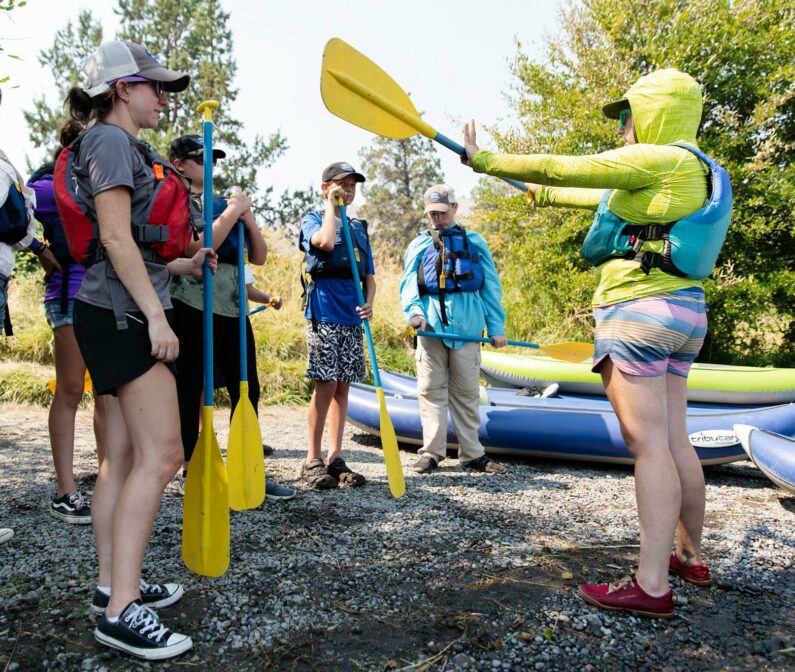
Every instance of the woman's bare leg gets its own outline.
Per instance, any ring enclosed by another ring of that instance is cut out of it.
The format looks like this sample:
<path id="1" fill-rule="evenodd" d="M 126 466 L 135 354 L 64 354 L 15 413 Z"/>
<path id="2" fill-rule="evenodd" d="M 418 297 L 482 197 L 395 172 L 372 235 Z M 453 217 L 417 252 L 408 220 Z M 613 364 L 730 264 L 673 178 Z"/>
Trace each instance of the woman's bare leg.
<path id="1" fill-rule="evenodd" d="M 646 592 L 654 596 L 662 595 L 668 591 L 668 561 L 681 506 L 681 490 L 677 468 L 669 448 L 666 376 L 646 377 L 629 375 L 622 372 L 608 358 L 601 371 L 607 395 L 618 417 L 623 437 L 630 451 L 635 457 L 635 486 L 640 528 L 640 554 L 637 581 Z"/>
<path id="2" fill-rule="evenodd" d="M 669 427 L 668 431 L 670 451 L 675 463 L 681 485 L 681 505 L 677 527 L 677 554 L 680 560 L 689 565 L 701 563 L 701 541 L 705 511 L 705 486 L 703 469 L 696 453 L 688 437 L 686 425 L 687 391 L 687 379 L 681 376 L 667 373 L 667 391 Z"/>
<path id="3" fill-rule="evenodd" d="M 111 581 L 112 593 L 106 612 L 109 617 L 117 617 L 129 602 L 138 598 L 142 564 L 154 520 L 158 511 L 163 491 L 182 463 L 183 457 L 175 379 L 170 370 L 159 362 L 146 373 L 119 389 L 119 401 L 129 433 L 133 449 L 133 464 L 125 483 L 118 496 L 113 519 L 113 556 Z"/>
<path id="4" fill-rule="evenodd" d="M 111 587 L 111 574 L 113 554 L 113 520 L 118 496 L 126 481 L 133 463 L 133 450 L 118 398 L 108 395 L 102 395 L 96 398 L 103 408 L 105 421 L 105 457 L 100 465 L 92 500 L 92 518 L 98 557 L 99 573 L 98 586 Z"/>
<path id="5" fill-rule="evenodd" d="M 75 338 L 72 325 L 65 325 L 54 330 L 55 367 L 57 384 L 49 412 L 48 423 L 50 441 L 57 482 L 57 498 L 69 493 L 77 491 L 74 475 L 74 446 L 75 418 L 78 406 L 83 397 L 84 377 L 86 368 Z"/>

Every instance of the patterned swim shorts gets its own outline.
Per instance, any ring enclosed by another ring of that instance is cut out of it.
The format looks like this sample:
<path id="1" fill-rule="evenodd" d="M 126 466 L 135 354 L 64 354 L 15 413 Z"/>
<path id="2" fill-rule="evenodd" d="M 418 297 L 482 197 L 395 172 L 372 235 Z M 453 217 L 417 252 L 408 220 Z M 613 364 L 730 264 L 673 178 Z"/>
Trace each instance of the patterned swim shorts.
<path id="1" fill-rule="evenodd" d="M 641 376 L 660 376 L 667 372 L 686 377 L 703 343 L 707 329 L 707 318 L 704 292 L 701 288 L 696 287 L 654 295 L 594 309 L 596 323 L 595 348 L 592 371 L 597 372 L 603 359 L 609 356 L 614 364 L 625 374 Z"/>
<path id="2" fill-rule="evenodd" d="M 311 323 L 307 324 L 308 365 L 306 377 L 316 381 L 324 381 L 359 382 L 365 378 L 365 367 L 362 326 L 358 325 L 345 325 L 323 322 L 318 322 L 315 330 Z"/>

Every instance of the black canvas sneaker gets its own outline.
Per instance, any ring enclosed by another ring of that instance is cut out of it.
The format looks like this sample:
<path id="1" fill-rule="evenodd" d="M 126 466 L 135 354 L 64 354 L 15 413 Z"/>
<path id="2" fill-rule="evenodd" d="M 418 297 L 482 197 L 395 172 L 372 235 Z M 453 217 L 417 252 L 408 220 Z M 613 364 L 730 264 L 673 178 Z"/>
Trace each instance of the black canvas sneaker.
<path id="1" fill-rule="evenodd" d="M 190 636 L 173 632 L 160 622 L 156 612 L 134 600 L 126 607 L 116 622 L 111 622 L 104 616 L 100 619 L 94 632 L 95 638 L 100 642 L 108 646 L 147 660 L 157 660 L 175 657 L 193 648 Z"/>
<path id="2" fill-rule="evenodd" d="M 86 525 L 92 522 L 90 507 L 85 502 L 79 492 L 72 492 L 53 500 L 50 507 L 50 514 L 54 517 L 71 524 Z"/>
<path id="3" fill-rule="evenodd" d="M 141 604 L 151 608 L 161 608 L 169 606 L 180 600 L 184 593 L 184 589 L 182 585 L 174 583 L 162 584 L 149 584 L 142 580 L 140 582 Z M 109 602 L 109 595 L 96 588 L 92 599 L 91 608 L 92 612 L 97 615 L 103 614 Z"/>

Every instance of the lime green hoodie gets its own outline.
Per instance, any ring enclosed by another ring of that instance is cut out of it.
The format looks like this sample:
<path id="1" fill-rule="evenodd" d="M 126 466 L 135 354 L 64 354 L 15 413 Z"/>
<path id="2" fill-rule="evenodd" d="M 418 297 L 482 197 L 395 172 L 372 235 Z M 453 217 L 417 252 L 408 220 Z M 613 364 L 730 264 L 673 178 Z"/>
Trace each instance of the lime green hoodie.
<path id="1" fill-rule="evenodd" d="M 610 210 L 626 221 L 638 224 L 674 222 L 702 208 L 707 195 L 707 168 L 691 153 L 670 143 L 683 142 L 697 147 L 696 136 L 701 116 L 701 88 L 693 78 L 675 69 L 661 69 L 641 78 L 631 87 L 625 96 L 631 107 L 637 143 L 594 155 L 584 156 L 527 155 L 519 156 L 480 151 L 472 159 L 474 171 L 545 185 L 536 191 L 535 202 L 538 207 L 555 206 L 596 210 L 605 190 L 613 190 L 608 202 Z M 596 268 L 598 286 L 591 303 L 601 306 L 660 293 L 701 285 L 699 281 L 679 278 L 654 268 L 647 276 L 633 260 L 613 259 Z M 662 242 L 646 243 L 643 249 L 661 250 Z"/>

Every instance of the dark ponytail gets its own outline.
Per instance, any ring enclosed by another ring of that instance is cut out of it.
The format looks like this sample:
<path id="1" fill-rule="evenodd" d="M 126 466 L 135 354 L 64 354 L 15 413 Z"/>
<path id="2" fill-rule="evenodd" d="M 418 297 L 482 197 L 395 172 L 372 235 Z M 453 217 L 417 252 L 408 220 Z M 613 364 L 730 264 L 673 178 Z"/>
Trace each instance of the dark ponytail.
<path id="1" fill-rule="evenodd" d="M 92 121 L 103 121 L 112 110 L 115 100 L 115 89 L 111 88 L 106 92 L 92 98 L 86 91 L 79 87 L 72 87 L 65 98 L 65 104 L 68 109 L 70 118 L 75 121 L 85 125 Z"/>
<path id="2" fill-rule="evenodd" d="M 85 125 L 71 119 L 67 120 L 60 132 L 59 144 L 54 153 L 53 159 L 57 161 L 58 158 L 63 149 L 69 146 L 80 134 L 85 129 Z"/>

